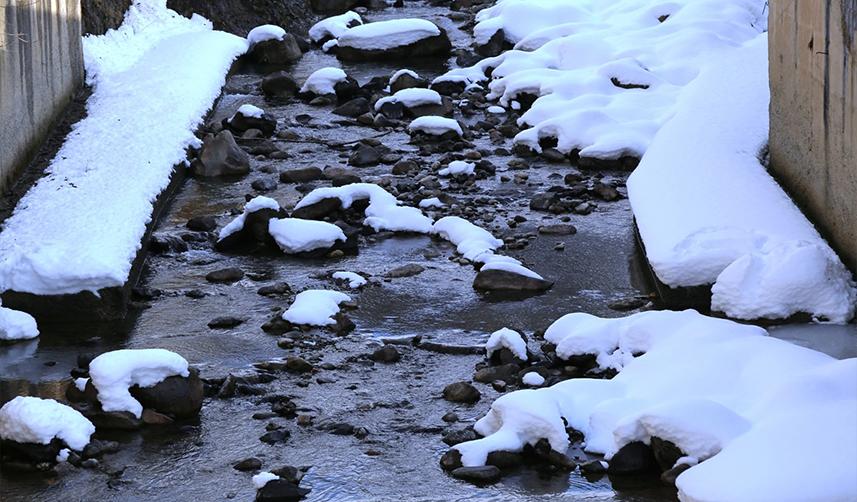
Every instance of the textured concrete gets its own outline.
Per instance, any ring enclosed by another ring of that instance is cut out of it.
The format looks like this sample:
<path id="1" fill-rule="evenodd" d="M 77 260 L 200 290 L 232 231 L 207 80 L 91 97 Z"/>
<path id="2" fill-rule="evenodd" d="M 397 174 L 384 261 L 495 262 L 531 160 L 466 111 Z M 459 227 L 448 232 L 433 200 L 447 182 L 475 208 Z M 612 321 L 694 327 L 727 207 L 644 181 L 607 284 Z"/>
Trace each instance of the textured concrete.
<path id="1" fill-rule="evenodd" d="M 836 249 L 852 271 L 857 271 L 857 64 L 857 0 L 771 0 L 769 24 L 770 36 L 771 124 L 770 150 L 772 171 Z"/>
<path id="2" fill-rule="evenodd" d="M 83 62 L 81 46 L 80 0 L 0 0 L 0 27 L 2 34 L 0 45 L 0 189 L 26 163 L 37 148 L 53 122 L 63 110 L 83 80 Z"/>

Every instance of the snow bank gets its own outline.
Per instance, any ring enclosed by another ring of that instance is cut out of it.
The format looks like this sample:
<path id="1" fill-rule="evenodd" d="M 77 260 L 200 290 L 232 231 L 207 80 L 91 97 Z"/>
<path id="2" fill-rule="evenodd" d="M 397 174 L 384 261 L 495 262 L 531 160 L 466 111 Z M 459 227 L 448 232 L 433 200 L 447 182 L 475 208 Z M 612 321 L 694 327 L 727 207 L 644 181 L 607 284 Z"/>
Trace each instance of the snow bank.
<path id="1" fill-rule="evenodd" d="M 318 22 L 311 27 L 308 33 L 312 41 L 317 43 L 327 38 L 331 38 L 335 39 L 341 37 L 344 33 L 350 29 L 349 26 L 355 24 L 362 25 L 363 21 L 360 15 L 353 11 L 349 11 L 343 14 L 326 18 Z"/>
<path id="2" fill-rule="evenodd" d="M 77 123 L 41 179 L 20 201 L 13 215 L 5 221 L 0 238 L 0 291 L 10 290 L 45 295 L 70 294 L 125 284 L 153 210 L 153 202 L 169 183 L 174 167 L 185 160 L 187 147 L 200 144 L 194 133 L 218 96 L 232 61 L 247 50 L 247 40 L 212 29 L 209 22 L 197 16 L 189 20 L 165 8 L 165 0 L 142 0 L 132 4 L 121 27 L 102 36 L 83 38 L 88 83 L 94 87 L 87 104 L 87 117 Z"/>
<path id="3" fill-rule="evenodd" d="M 751 40 L 766 28 L 765 0 L 676 0 L 668 2 L 645 0 L 500 0 L 493 7 L 479 11 L 474 32 L 479 43 L 486 43 L 499 29 L 517 49 L 482 61 L 472 68 L 456 69 L 440 80 L 462 79 L 467 82 L 490 81 L 483 72 L 492 67 L 488 96 L 506 106 L 523 93 L 538 97 L 532 107 L 521 116 L 519 124 L 532 126 L 517 135 L 515 141 L 540 151 L 539 139 L 545 137 L 557 138 L 557 149 L 565 153 L 579 148 L 581 156 L 615 160 L 624 156 L 640 157 L 647 149 L 654 135 L 672 115 L 678 95 L 715 53 Z"/>
<path id="4" fill-rule="evenodd" d="M 39 336 L 39 332 L 36 321 L 32 316 L 24 312 L 2 307 L 2 303 L 0 303 L 0 340 L 12 341 L 15 340 L 26 340 L 35 338 Z"/>
<path id="5" fill-rule="evenodd" d="M 332 317 L 340 311 L 339 303 L 351 301 L 350 296 L 341 292 L 326 290 L 306 290 L 296 295 L 294 302 L 282 315 L 283 319 L 292 323 L 300 325 L 323 326 L 333 325 L 336 321 Z"/>
<path id="6" fill-rule="evenodd" d="M 356 289 L 361 287 L 367 284 L 367 280 L 362 276 L 358 274 L 353 272 L 343 271 L 339 271 L 332 274 L 332 278 L 336 280 L 342 280 L 348 282 L 349 288 Z"/>
<path id="7" fill-rule="evenodd" d="M 96 431 L 93 424 L 79 412 L 68 406 L 51 399 L 44 399 L 33 397 L 18 396 L 5 404 L 0 409 L 0 439 L 22 443 L 49 444 L 55 437 L 61 440 L 72 449 L 80 451 L 89 443 L 91 435 Z"/>
<path id="8" fill-rule="evenodd" d="M 382 50 L 409 45 L 434 36 L 440 35 L 441 31 L 433 22 L 421 19 L 393 19 L 395 20 L 379 21 L 354 27 L 344 32 L 337 40 L 340 47 L 347 47 L 364 50 Z"/>
<path id="9" fill-rule="evenodd" d="M 129 388 L 135 385 L 142 387 L 151 387 L 172 376 L 181 376 L 185 377 L 189 376 L 188 362 L 180 355 L 164 349 L 123 349 L 102 354 L 91 361 L 89 368 L 91 381 L 98 392 L 98 398 L 104 411 L 127 411 L 140 418 L 143 409 L 141 404 L 130 395 Z"/>
<path id="10" fill-rule="evenodd" d="M 315 71 L 307 78 L 300 91 L 302 93 L 311 93 L 319 95 L 335 94 L 334 86 L 338 83 L 347 79 L 347 75 L 342 69 L 333 67 L 327 67 Z"/>
<path id="11" fill-rule="evenodd" d="M 274 25 L 263 25 L 254 28 L 248 33 L 247 38 L 248 43 L 252 46 L 260 42 L 271 40 L 281 40 L 286 36 L 286 31 L 281 27 Z"/>
<path id="12" fill-rule="evenodd" d="M 489 358 L 497 351 L 503 348 L 507 348 L 520 360 L 525 361 L 528 359 L 526 342 L 518 332 L 507 328 L 503 328 L 492 333 L 486 343 L 486 351 Z"/>
<path id="13" fill-rule="evenodd" d="M 786 318 L 801 311 L 833 322 L 846 322 L 854 316 L 857 294 L 850 273 L 794 203 L 760 163 L 758 156 L 768 140 L 768 87 L 766 35 L 762 36 L 713 60 L 685 90 L 677 104 L 677 113 L 658 133 L 640 164 L 628 181 L 629 197 L 650 264 L 661 281 L 672 287 L 712 285 L 712 309 L 740 319 Z"/>
<path id="14" fill-rule="evenodd" d="M 290 218 L 284 219 L 273 219 L 269 221 L 268 231 L 282 251 L 288 254 L 300 253 L 333 246 L 338 241 L 345 241 L 346 237 L 341 228 L 328 222 Z"/>
<path id="15" fill-rule="evenodd" d="M 280 207 L 278 202 L 271 198 L 263 196 L 257 196 L 246 204 L 243 213 L 234 219 L 219 231 L 218 240 L 222 240 L 231 235 L 242 230 L 244 226 L 247 216 L 252 213 L 264 209 L 270 209 L 275 211 L 279 211 Z"/>
<path id="16" fill-rule="evenodd" d="M 677 478 L 680 499 L 697 501 L 814 500 L 852 500 L 857 498 L 857 484 L 852 480 L 857 464 L 857 358 L 838 361 L 826 355 L 767 336 L 765 329 L 701 315 L 691 310 L 681 312 L 649 311 L 618 319 L 602 319 L 586 314 L 572 314 L 559 319 L 548 331 L 545 338 L 561 346 L 605 355 L 614 352 L 645 354 L 625 360 L 618 375 L 611 380 L 571 379 L 545 389 L 516 391 L 496 399 L 487 415 L 474 426 L 485 438 L 457 445 L 465 465 L 483 465 L 490 450 L 517 451 L 546 437 L 553 449 L 564 452 L 569 444 L 564 422 L 585 434 L 587 451 L 605 454 L 608 459 L 625 444 L 657 437 L 674 442 L 682 451 L 699 462 Z M 815 461 L 799 462 L 810 450 Z"/>
<path id="17" fill-rule="evenodd" d="M 399 91 L 392 95 L 381 98 L 375 103 L 375 110 L 378 112 L 385 103 L 400 103 L 406 108 L 411 108 L 429 105 L 442 105 L 442 98 L 440 94 L 433 90 L 422 88 L 407 88 Z"/>
<path id="18" fill-rule="evenodd" d="M 364 225 L 371 227 L 376 231 L 382 231 L 430 233 L 432 228 L 432 220 L 415 207 L 399 206 L 396 198 L 378 185 L 366 183 L 357 183 L 336 187 L 324 187 L 316 189 L 305 196 L 294 208 L 298 209 L 316 203 L 322 200 L 335 198 L 340 200 L 343 208 L 349 208 L 355 200 L 369 199 L 369 205 L 365 211 Z"/>
<path id="19" fill-rule="evenodd" d="M 433 136 L 440 136 L 448 132 L 454 132 L 459 136 L 463 136 L 463 131 L 460 125 L 456 120 L 439 116 L 423 116 L 415 119 L 409 124 L 408 130 L 412 133 L 421 133 Z"/>
<path id="20" fill-rule="evenodd" d="M 442 176 L 473 175 L 475 171 L 475 164 L 459 160 L 457 160 L 449 163 L 447 167 L 439 170 L 438 175 Z"/>

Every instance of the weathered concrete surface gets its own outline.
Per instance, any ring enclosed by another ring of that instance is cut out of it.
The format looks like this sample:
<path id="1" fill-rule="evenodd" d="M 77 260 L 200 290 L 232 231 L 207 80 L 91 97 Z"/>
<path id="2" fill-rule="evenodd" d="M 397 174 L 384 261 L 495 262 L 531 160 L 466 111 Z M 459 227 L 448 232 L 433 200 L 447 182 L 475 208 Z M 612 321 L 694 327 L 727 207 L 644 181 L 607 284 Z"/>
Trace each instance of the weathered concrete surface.
<path id="1" fill-rule="evenodd" d="M 83 80 L 83 61 L 81 43 L 80 0 L 4 0 L 0 13 L 0 27 L 3 31 L 0 43 L 0 153 L 0 188 L 29 159 L 54 121 L 61 112 Z"/>
<path id="2" fill-rule="evenodd" d="M 770 151 L 772 171 L 830 241 L 850 268 L 857 272 L 857 63 L 857 3 L 853 0 L 773 0 L 770 4 L 769 34 L 770 39 L 771 123 Z"/>

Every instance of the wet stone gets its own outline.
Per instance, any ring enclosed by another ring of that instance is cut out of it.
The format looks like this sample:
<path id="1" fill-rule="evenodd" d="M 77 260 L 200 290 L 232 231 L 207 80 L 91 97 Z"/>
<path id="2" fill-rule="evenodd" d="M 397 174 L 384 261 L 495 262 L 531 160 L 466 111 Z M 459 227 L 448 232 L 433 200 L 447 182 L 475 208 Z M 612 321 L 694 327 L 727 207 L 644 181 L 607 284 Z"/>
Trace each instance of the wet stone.
<path id="1" fill-rule="evenodd" d="M 255 471 L 261 469 L 262 465 L 262 461 L 259 459 L 254 457 L 250 457 L 242 460 L 234 464 L 233 467 L 236 470 L 244 472 L 249 471 Z"/>
<path id="2" fill-rule="evenodd" d="M 241 280 L 244 276 L 244 272 L 238 268 L 226 268 L 211 272 L 206 275 L 206 280 L 213 283 L 232 283 Z"/>
<path id="3" fill-rule="evenodd" d="M 269 444 L 274 444 L 283 443 L 287 441 L 290 436 L 290 431 L 283 429 L 278 429 L 266 433 L 259 438 L 262 442 Z"/>
<path id="4" fill-rule="evenodd" d="M 449 446 L 453 446 L 457 444 L 477 439 L 479 437 L 474 430 L 470 428 L 466 429 L 450 431 L 444 434 L 442 441 Z"/>
<path id="5" fill-rule="evenodd" d="M 313 370 L 313 365 L 302 358 L 297 356 L 289 356 L 286 361 L 286 367 L 288 371 L 296 373 L 302 373 L 309 372 Z"/>
<path id="6" fill-rule="evenodd" d="M 217 224 L 216 219 L 212 216 L 197 216 L 199 217 L 194 217 L 188 220 L 185 226 L 190 230 L 202 232 L 207 232 L 215 230 L 217 228 Z"/>
<path id="7" fill-rule="evenodd" d="M 244 319 L 235 317 L 227 316 L 223 316 L 212 319 L 208 324 L 208 327 L 212 329 L 227 329 L 235 327 L 241 324 L 246 321 Z"/>
<path id="8" fill-rule="evenodd" d="M 469 467 L 460 467 L 452 471 L 451 474 L 455 478 L 475 483 L 492 483 L 498 481 L 501 476 L 501 472 L 498 467 L 491 465 L 485 465 L 487 466 Z"/>
<path id="9" fill-rule="evenodd" d="M 443 396 L 447 401 L 471 404 L 477 402 L 481 397 L 481 393 L 471 384 L 462 381 L 453 383 L 446 386 L 443 391 Z"/>
<path id="10" fill-rule="evenodd" d="M 576 234 L 577 230 L 575 226 L 570 224 L 553 224 L 549 225 L 540 226 L 538 230 L 540 234 L 551 235 L 556 235 L 560 236 L 567 235 L 571 235 Z"/>
<path id="11" fill-rule="evenodd" d="M 399 352 L 393 345 L 385 345 L 385 346 L 374 351 L 371 357 L 371 359 L 377 362 L 391 363 L 399 361 L 402 358 Z"/>
<path id="12" fill-rule="evenodd" d="M 422 273 L 425 269 L 424 267 L 418 264 L 411 263 L 393 269 L 389 271 L 385 274 L 385 277 L 390 278 L 401 278 L 414 276 Z"/>

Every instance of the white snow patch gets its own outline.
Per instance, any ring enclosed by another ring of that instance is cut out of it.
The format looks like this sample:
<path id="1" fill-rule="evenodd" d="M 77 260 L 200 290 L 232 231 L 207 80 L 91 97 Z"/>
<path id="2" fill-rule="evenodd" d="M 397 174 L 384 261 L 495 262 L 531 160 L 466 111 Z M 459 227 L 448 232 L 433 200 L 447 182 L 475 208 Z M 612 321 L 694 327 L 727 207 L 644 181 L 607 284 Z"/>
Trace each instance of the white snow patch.
<path id="1" fill-rule="evenodd" d="M 522 382 L 526 385 L 532 387 L 540 387 L 545 383 L 545 379 L 539 373 L 535 372 L 527 372 L 522 378 Z"/>
<path id="2" fill-rule="evenodd" d="M 248 43 L 252 46 L 260 42 L 271 40 L 281 40 L 286 36 L 286 31 L 281 27 L 274 25 L 262 25 L 252 29 L 247 36 Z"/>
<path id="3" fill-rule="evenodd" d="M 19 396 L 4 404 L 0 410 L 0 438 L 22 443 L 49 444 L 55 437 L 61 440 L 72 449 L 80 451 L 89 443 L 91 435 L 95 432 L 95 427 L 91 422 L 75 409 L 51 399 L 44 399 L 26 396 Z"/>
<path id="4" fill-rule="evenodd" d="M 75 386 L 79 391 L 84 392 L 87 384 L 89 380 L 89 378 L 85 378 L 81 377 L 82 378 L 75 378 L 73 382 Z"/>
<path id="5" fill-rule="evenodd" d="M 359 14 L 353 11 L 349 11 L 343 14 L 326 18 L 318 22 L 310 28 L 308 33 L 310 38 L 313 42 L 319 42 L 327 38 L 337 39 L 350 29 L 349 25 L 356 24 L 363 24 L 363 20 Z"/>
<path id="6" fill-rule="evenodd" d="M 174 167 L 186 160 L 186 148 L 200 143 L 194 133 L 217 97 L 233 60 L 247 50 L 247 40 L 211 29 L 211 23 L 196 15 L 191 20 L 165 8 L 165 0 L 142 0 L 131 4 L 122 26 L 101 36 L 84 36 L 83 47 L 88 82 L 94 89 L 87 103 L 87 117 L 77 123 L 46 171 L 46 175 L 22 198 L 0 235 L 0 291 L 12 290 L 42 295 L 71 294 L 119 286 L 126 282 L 152 214 L 153 202 L 169 183 Z"/>
<path id="7" fill-rule="evenodd" d="M 381 21 L 360 25 L 348 30 L 338 38 L 338 46 L 364 50 L 382 50 L 406 46 L 424 39 L 439 35 L 441 31 L 433 22 L 421 19 L 397 19 L 393 20 Z"/>
<path id="8" fill-rule="evenodd" d="M 497 351 L 503 348 L 507 348 L 520 360 L 525 361 L 528 359 L 526 342 L 521 335 L 517 332 L 508 328 L 503 328 L 492 333 L 486 343 L 486 351 L 489 358 Z"/>
<path id="9" fill-rule="evenodd" d="M 24 312 L 2 307 L 2 303 L 0 303 L 0 340 L 12 341 L 13 340 L 26 340 L 35 338 L 39 336 L 39 332 L 36 321 L 32 316 Z"/>
<path id="10" fill-rule="evenodd" d="M 506 112 L 505 108 L 498 106 L 494 105 L 487 108 L 486 112 L 493 114 L 505 114 Z"/>
<path id="11" fill-rule="evenodd" d="M 140 418 L 143 409 L 141 404 L 128 392 L 131 386 L 151 387 L 172 376 L 180 376 L 185 377 L 189 376 L 188 362 L 178 354 L 164 349 L 123 349 L 102 354 L 92 360 L 89 367 L 91 382 L 98 392 L 98 398 L 104 411 L 127 411 Z"/>
<path id="12" fill-rule="evenodd" d="M 421 133 L 434 136 L 440 136 L 450 131 L 454 132 L 459 136 L 463 136 L 463 131 L 460 125 L 456 120 L 439 116 L 423 116 L 415 119 L 410 123 L 408 128 L 410 133 Z"/>
<path id="13" fill-rule="evenodd" d="M 309 76 L 301 88 L 300 92 L 305 93 L 312 93 L 318 95 L 336 94 L 334 87 L 337 83 L 347 80 L 347 75 L 342 69 L 334 67 L 328 67 L 317 70 Z"/>
<path id="14" fill-rule="evenodd" d="M 383 97 L 376 101 L 375 110 L 378 112 L 385 103 L 400 103 L 406 108 L 411 108 L 429 105 L 442 105 L 442 98 L 440 94 L 433 90 L 422 88 L 407 88 L 401 90 L 390 96 Z"/>
<path id="15" fill-rule="evenodd" d="M 358 274 L 353 272 L 343 271 L 337 271 L 332 274 L 332 278 L 336 280 L 340 280 L 347 281 L 349 288 L 356 289 L 361 287 L 367 284 L 367 280 L 362 276 Z"/>
<path id="16" fill-rule="evenodd" d="M 441 208 L 446 205 L 437 197 L 431 197 L 433 198 L 424 199 L 420 201 L 419 206 L 421 208 Z"/>
<path id="17" fill-rule="evenodd" d="M 408 75 L 415 79 L 419 79 L 420 77 L 418 73 L 414 71 L 407 69 L 400 69 L 393 74 L 388 81 L 388 85 L 392 86 L 397 80 L 403 76 Z"/>
<path id="18" fill-rule="evenodd" d="M 258 107 L 251 104 L 242 104 L 236 112 L 230 119 L 230 121 L 234 119 L 236 115 L 241 115 L 245 117 L 259 118 L 261 119 L 265 114 L 264 110 Z"/>
<path id="19" fill-rule="evenodd" d="M 263 196 L 257 196 L 246 204 L 243 213 L 235 218 L 231 222 L 221 229 L 219 233 L 218 240 L 222 240 L 231 235 L 242 230 L 245 222 L 248 215 L 262 209 L 271 209 L 278 212 L 281 209 L 278 202 L 271 198 Z"/>
<path id="20" fill-rule="evenodd" d="M 446 177 L 449 176 L 468 175 L 473 175 L 475 171 L 475 164 L 459 160 L 457 160 L 449 163 L 447 167 L 439 170 L 437 175 Z"/>
<path id="21" fill-rule="evenodd" d="M 341 228 L 328 222 L 293 218 L 270 219 L 268 230 L 282 251 L 288 254 L 292 254 L 310 251 L 321 248 L 328 248 L 332 246 L 338 241 L 345 241 L 346 237 Z"/>
<path id="22" fill-rule="evenodd" d="M 300 325 L 327 326 L 336 322 L 332 317 L 340 311 L 339 304 L 351 300 L 349 295 L 337 291 L 325 290 L 306 290 L 296 295 L 294 302 L 282 315 L 283 319 L 292 323 Z"/>
<path id="23" fill-rule="evenodd" d="M 270 472 L 265 471 L 255 475 L 251 478 L 254 485 L 254 487 L 258 490 L 262 488 L 269 482 L 281 478 L 278 476 Z"/>

